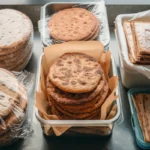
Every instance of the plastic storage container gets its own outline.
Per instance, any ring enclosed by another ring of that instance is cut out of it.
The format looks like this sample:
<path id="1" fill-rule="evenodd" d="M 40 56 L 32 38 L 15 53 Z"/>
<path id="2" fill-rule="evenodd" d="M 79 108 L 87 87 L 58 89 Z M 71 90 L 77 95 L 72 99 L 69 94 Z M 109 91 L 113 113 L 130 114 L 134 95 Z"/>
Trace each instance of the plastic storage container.
<path id="1" fill-rule="evenodd" d="M 121 101 L 119 98 L 115 101 L 117 105 L 117 113 L 114 118 L 113 118 L 109 120 L 46 120 L 41 117 L 39 113 L 37 108 L 36 107 L 35 113 L 36 117 L 40 123 L 44 133 L 46 134 L 45 131 L 46 128 L 53 126 L 53 127 L 57 127 L 72 126 L 68 131 L 63 134 L 64 135 L 83 135 L 83 134 L 81 133 L 85 131 L 86 134 L 84 134 L 85 135 L 88 135 L 89 133 L 88 131 L 89 129 L 91 133 L 91 131 L 93 128 L 95 132 L 89 135 L 99 135 L 104 136 L 109 135 L 111 134 L 113 130 L 113 126 L 117 123 L 119 124 L 120 123 L 123 121 L 123 117 L 122 110 Z M 110 73 L 109 71 L 110 76 L 116 76 L 117 74 L 115 63 L 113 58 L 111 58 Z M 37 82 L 36 88 L 38 92 L 38 88 L 40 80 L 40 72 L 41 68 L 40 68 L 42 61 L 42 60 L 44 57 L 44 55 L 42 55 L 40 59 L 38 74 L 37 78 Z M 119 94 L 119 89 L 117 86 L 116 93 L 117 94 Z M 49 133 L 49 135 L 55 135 L 50 133 Z M 79 134 L 76 133 L 77 129 Z M 80 127 L 80 132 L 79 130 Z M 85 130 L 86 128 L 87 130 Z"/>
<path id="2" fill-rule="evenodd" d="M 131 114 L 131 121 L 132 127 L 135 133 L 136 141 L 139 147 L 143 148 L 144 149 L 150 149 L 150 143 L 145 142 L 144 139 L 141 128 L 140 127 L 139 122 L 136 111 L 132 98 L 132 94 L 133 95 L 137 93 L 149 93 L 150 95 L 150 88 L 148 89 L 144 89 L 137 88 L 133 89 L 130 89 L 128 92 L 128 97 L 130 106 Z"/>
<path id="3" fill-rule="evenodd" d="M 38 27 L 41 34 L 41 36 L 42 42 L 44 47 L 46 47 L 50 45 L 58 42 L 59 41 L 52 40 L 50 37 L 47 24 L 51 16 L 52 15 L 56 12 L 63 9 L 67 8 L 76 7 L 81 7 L 86 9 L 90 11 L 97 17 L 100 22 L 100 33 L 97 39 L 98 40 L 102 42 L 105 48 L 105 50 L 108 50 L 109 48 L 110 36 L 108 22 L 106 9 L 104 0 L 100 0 L 100 2 L 87 2 L 89 3 L 81 2 L 80 3 L 74 2 L 68 2 L 70 3 L 62 2 L 54 2 L 48 3 L 41 8 L 41 15 L 40 20 L 38 23 Z"/>
<path id="4" fill-rule="evenodd" d="M 144 87 L 142 88 L 147 87 L 149 87 L 150 83 L 150 79 L 136 70 L 132 67 L 133 69 L 131 69 L 131 67 L 127 65 L 123 60 L 121 53 L 122 50 L 128 50 L 127 45 L 127 43 L 125 48 L 122 44 L 122 40 L 125 44 L 126 41 L 123 29 L 122 24 L 121 25 L 118 21 L 114 22 L 116 23 L 116 27 L 115 31 L 116 37 L 119 47 L 119 53 L 120 65 L 121 79 L 124 86 L 129 89 L 130 88 L 135 88 L 140 87 L 138 88 Z M 128 20 L 132 18 L 134 15 L 135 14 L 130 14 L 128 15 L 118 15 L 120 16 L 116 18 L 120 20 L 121 23 L 124 20 Z"/>

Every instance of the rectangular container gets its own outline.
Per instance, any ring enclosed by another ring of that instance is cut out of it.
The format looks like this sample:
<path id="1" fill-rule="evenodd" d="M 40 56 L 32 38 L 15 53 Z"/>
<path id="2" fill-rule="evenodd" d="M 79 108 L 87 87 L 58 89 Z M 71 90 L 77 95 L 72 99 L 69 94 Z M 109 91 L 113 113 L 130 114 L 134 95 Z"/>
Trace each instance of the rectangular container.
<path id="1" fill-rule="evenodd" d="M 146 76 L 135 70 L 133 69 L 132 71 L 131 67 L 124 63 L 121 53 L 122 50 L 128 50 L 127 45 L 126 48 L 123 46 L 122 45 L 122 41 L 127 40 L 123 38 L 125 38 L 124 31 L 122 25 L 118 24 L 118 22 L 116 22 L 116 27 L 115 31 L 116 37 L 119 47 L 119 53 L 120 65 L 121 79 L 124 86 L 129 89 L 130 88 L 135 88 L 140 87 L 138 88 L 144 87 L 142 88 L 147 87 L 149 87 L 150 85 L 150 79 L 146 77 Z M 123 20 L 127 20 L 131 19 L 134 15 L 135 14 L 126 14 L 124 15 L 119 15 L 120 21 L 122 22 Z"/>
<path id="2" fill-rule="evenodd" d="M 150 88 L 148 89 L 149 88 L 145 89 L 136 88 L 134 89 L 130 89 L 128 92 L 128 97 L 130 106 L 131 114 L 131 122 L 133 130 L 135 133 L 136 141 L 139 147 L 143 148 L 144 149 L 150 149 L 150 143 L 144 141 L 144 139 L 142 131 L 140 127 L 139 121 L 137 115 L 136 109 L 134 105 L 134 103 L 132 99 L 132 97 L 134 94 L 141 93 L 146 93 L 150 94 Z"/>
<path id="3" fill-rule="evenodd" d="M 45 132 L 44 127 L 49 127 L 53 126 L 53 127 L 57 126 L 61 127 L 62 126 L 72 126 L 71 129 L 69 129 L 70 132 L 73 131 L 76 133 L 74 134 L 69 134 L 69 132 L 66 132 L 67 134 L 72 135 L 77 135 L 76 130 L 77 130 L 76 127 L 80 128 L 81 133 L 83 132 L 82 128 L 87 128 L 91 129 L 92 126 L 94 130 L 97 126 L 98 128 L 99 133 L 94 132 L 96 133 L 95 134 L 106 136 L 106 135 L 110 135 L 112 133 L 114 124 L 118 123 L 118 124 L 122 122 L 123 120 L 122 108 L 120 99 L 118 98 L 115 102 L 117 105 L 117 113 L 115 117 L 109 120 L 46 120 L 41 117 L 39 113 L 37 107 L 35 111 L 36 117 L 40 123 L 43 130 L 43 132 Z M 112 76 L 116 76 L 117 74 L 115 63 L 113 58 L 111 56 L 111 62 L 109 75 Z M 42 60 L 44 56 L 44 54 L 40 57 L 39 68 L 37 78 L 37 84 L 36 86 L 37 92 L 39 88 L 38 88 L 40 80 L 40 73 Z M 119 95 L 119 87 L 117 86 L 116 90 L 116 94 Z"/>
<path id="4" fill-rule="evenodd" d="M 50 45 L 56 43 L 51 41 L 47 25 L 49 19 L 51 15 L 52 15 L 58 11 L 66 8 L 70 8 L 73 6 L 77 5 L 80 7 L 88 9 L 90 12 L 91 8 L 99 20 L 100 22 L 100 33 L 97 39 L 97 40 L 102 42 L 105 48 L 105 50 L 107 50 L 109 49 L 110 37 L 108 22 L 107 14 L 105 4 L 106 3 L 102 0 L 98 1 L 100 2 L 87 2 L 89 3 L 81 2 L 80 3 L 74 2 L 68 2 L 70 3 L 64 2 L 54 2 L 48 3 L 42 7 L 41 8 L 41 15 L 40 20 L 38 23 L 38 27 L 41 34 L 41 36 L 42 42 L 44 47 L 46 47 Z"/>

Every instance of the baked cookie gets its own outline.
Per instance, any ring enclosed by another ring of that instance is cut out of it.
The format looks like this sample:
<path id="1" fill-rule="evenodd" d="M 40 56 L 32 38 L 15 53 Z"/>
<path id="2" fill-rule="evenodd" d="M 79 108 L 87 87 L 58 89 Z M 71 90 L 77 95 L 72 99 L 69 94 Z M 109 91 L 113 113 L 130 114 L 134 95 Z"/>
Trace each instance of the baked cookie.
<path id="1" fill-rule="evenodd" d="M 92 34 L 96 27 L 97 23 L 97 19 L 92 13 L 85 9 L 81 8 L 69 8 L 60 11 L 54 14 L 50 19 L 48 23 L 48 26 L 51 37 L 57 40 L 66 41 L 77 41 L 82 40 L 88 37 Z"/>
<path id="2" fill-rule="evenodd" d="M 76 104 L 74 105 L 79 105 L 85 102 L 87 102 L 91 100 L 97 96 L 103 87 L 105 83 L 104 81 L 100 81 L 99 85 L 92 91 L 87 93 L 81 93 L 77 94 L 73 93 L 68 93 L 63 91 L 56 87 L 50 82 L 47 83 L 47 91 L 48 95 L 50 95 L 55 101 L 59 103 L 72 105 Z"/>
<path id="3" fill-rule="evenodd" d="M 89 92 L 95 89 L 99 82 L 101 78 L 102 70 L 100 64 L 92 57 L 82 53 L 67 53 L 63 55 L 54 62 L 50 68 L 48 76 L 51 82 L 57 87 L 63 91 L 73 93 L 82 93 Z"/>
<path id="4" fill-rule="evenodd" d="M 62 108 L 66 111 L 77 114 L 80 113 L 88 113 L 100 108 L 102 104 L 103 104 L 106 99 L 109 89 L 107 84 L 106 83 L 103 89 L 102 89 L 99 95 L 95 98 L 94 97 L 95 101 L 94 105 L 91 106 L 86 108 L 84 106 L 81 108 L 79 110 L 77 106 L 77 109 L 75 105 L 74 108 L 74 109 L 67 107 L 63 106 L 65 107 L 59 106 Z M 87 103 L 83 104 L 86 105 L 86 104 Z M 59 105 L 58 103 L 57 105 Z"/>

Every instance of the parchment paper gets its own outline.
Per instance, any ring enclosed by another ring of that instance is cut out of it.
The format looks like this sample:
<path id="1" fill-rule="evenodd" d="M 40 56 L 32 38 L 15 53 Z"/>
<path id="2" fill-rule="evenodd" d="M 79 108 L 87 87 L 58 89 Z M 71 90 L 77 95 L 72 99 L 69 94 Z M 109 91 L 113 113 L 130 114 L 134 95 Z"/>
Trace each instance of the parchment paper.
<path id="1" fill-rule="evenodd" d="M 115 96 L 114 91 L 115 93 L 116 86 L 118 82 L 118 78 L 117 77 L 113 77 L 110 79 L 109 80 L 108 74 L 110 66 L 110 56 L 111 56 L 110 52 L 108 52 L 104 53 L 104 48 L 102 44 L 100 42 L 96 41 L 90 41 L 86 42 L 84 41 L 80 41 L 76 42 L 74 41 L 72 42 L 68 42 L 60 44 L 56 44 L 45 48 L 44 51 L 44 57 L 43 57 L 41 65 L 40 80 L 39 84 L 38 89 L 35 96 L 36 100 L 36 106 L 38 109 L 42 118 L 44 118 L 46 120 L 56 120 L 59 118 L 56 116 L 51 114 L 50 106 L 48 104 L 47 99 L 46 88 L 45 84 L 46 78 L 47 75 L 51 64 L 59 57 L 63 54 L 69 52 L 81 52 L 89 55 L 93 57 L 98 61 L 101 63 L 102 67 L 105 71 L 103 72 L 105 73 L 108 80 L 108 84 L 111 92 L 110 96 L 108 98 L 107 103 L 106 100 L 102 106 L 103 112 L 101 110 L 101 116 L 102 119 L 106 119 L 108 111 L 108 108 L 110 112 L 110 106 L 112 103 L 118 96 Z M 69 126 L 61 127 L 57 127 L 51 126 L 45 127 L 45 131 L 47 131 L 47 135 L 49 133 L 49 129 L 52 127 L 56 135 L 58 136 L 62 134 L 72 126 L 67 125 Z M 101 58 L 103 55 L 103 60 L 101 60 Z"/>

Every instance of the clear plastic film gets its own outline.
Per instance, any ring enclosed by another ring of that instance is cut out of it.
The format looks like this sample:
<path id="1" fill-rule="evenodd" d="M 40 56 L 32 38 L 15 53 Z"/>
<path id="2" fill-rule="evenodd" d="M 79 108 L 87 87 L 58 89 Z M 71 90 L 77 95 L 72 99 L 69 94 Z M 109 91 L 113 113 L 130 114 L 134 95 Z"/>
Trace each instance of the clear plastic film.
<path id="1" fill-rule="evenodd" d="M 99 1 L 101 2 L 95 3 L 77 3 L 73 4 L 61 3 L 49 3 L 42 7 L 41 10 L 41 20 L 39 20 L 38 25 L 39 30 L 41 34 L 42 40 L 44 46 L 48 46 L 52 44 L 58 43 L 62 43 L 63 41 L 58 40 L 51 38 L 50 33 L 49 35 L 48 21 L 51 19 L 52 15 L 60 10 L 67 8 L 76 7 L 83 8 L 89 11 L 93 14 L 94 14 L 96 18 L 97 18 L 100 23 L 100 31 L 96 39 L 97 40 L 102 42 L 105 48 L 105 49 L 109 46 L 110 38 L 109 30 L 108 26 L 108 22 L 106 10 L 105 3 L 103 0 Z"/>
<path id="2" fill-rule="evenodd" d="M 29 61 L 32 55 L 33 39 L 33 26 L 31 20 L 24 14 L 15 10 L 11 9 L 1 9 L 0 12 L 0 17 L 3 21 L 2 20 L 1 28 L 3 28 L 4 29 L 0 31 L 0 68 L 4 68 L 8 70 L 19 71 L 25 68 L 25 67 Z M 11 23 L 11 27 L 10 25 Z"/>
<path id="3" fill-rule="evenodd" d="M 0 68 L 0 146 L 2 146 L 10 144 L 18 139 L 27 137 L 33 132 L 31 126 L 31 122 L 32 118 L 28 115 L 29 104 L 28 106 L 29 100 L 28 96 L 31 91 L 32 90 L 35 77 L 34 75 L 26 71 L 24 72 L 14 72 L 14 74 L 4 69 Z M 30 82 L 30 86 L 28 86 L 29 84 Z"/>

